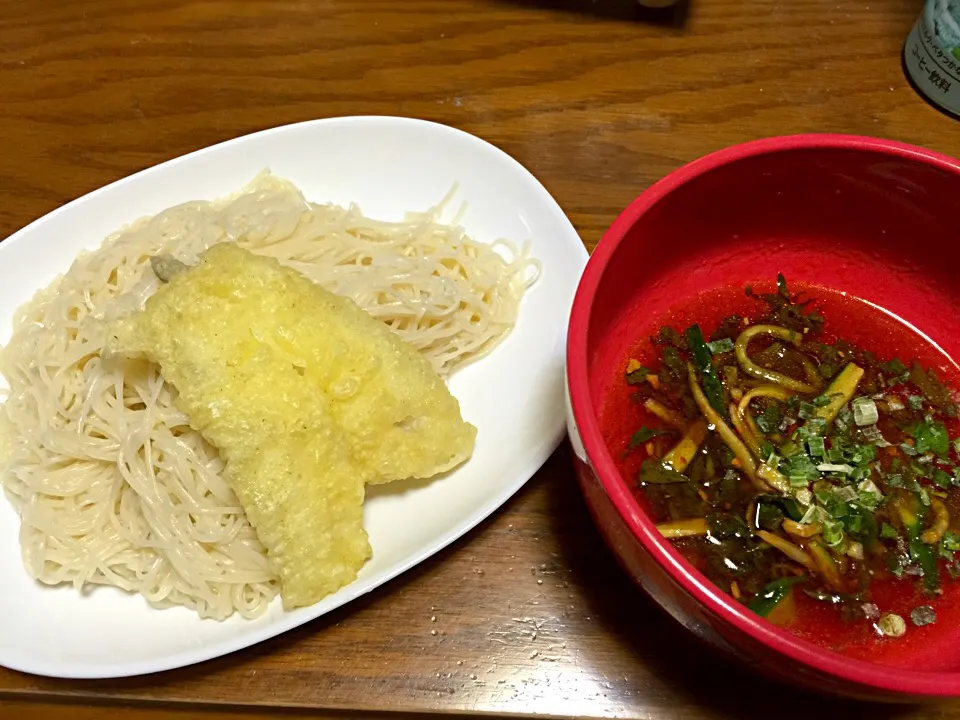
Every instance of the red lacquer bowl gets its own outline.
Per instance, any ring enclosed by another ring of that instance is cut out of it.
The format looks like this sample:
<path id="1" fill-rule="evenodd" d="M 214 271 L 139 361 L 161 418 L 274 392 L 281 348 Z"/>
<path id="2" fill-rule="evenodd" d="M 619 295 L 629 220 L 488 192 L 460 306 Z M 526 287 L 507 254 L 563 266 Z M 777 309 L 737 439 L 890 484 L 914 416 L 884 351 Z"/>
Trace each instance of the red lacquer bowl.
<path id="1" fill-rule="evenodd" d="M 826 286 L 876 304 L 915 327 L 953 359 L 960 356 L 960 162 L 920 148 L 878 139 L 830 135 L 808 135 L 761 140 L 719 151 L 675 171 L 639 196 L 611 226 L 588 263 L 574 302 L 568 338 L 568 424 L 582 490 L 596 522 L 626 571 L 680 623 L 715 646 L 728 650 L 762 672 L 811 688 L 858 698 L 908 701 L 931 697 L 960 696 L 960 591 L 956 584 L 947 591 L 958 611 L 940 620 L 935 643 L 904 645 L 904 653 L 886 652 L 882 663 L 845 657 L 782 630 L 746 610 L 699 573 L 660 536 L 622 478 L 601 433 L 597 415 L 614 382 L 622 382 L 623 364 L 632 344 L 650 330 L 652 320 L 714 288 L 772 278 L 781 271 L 792 281 Z"/>

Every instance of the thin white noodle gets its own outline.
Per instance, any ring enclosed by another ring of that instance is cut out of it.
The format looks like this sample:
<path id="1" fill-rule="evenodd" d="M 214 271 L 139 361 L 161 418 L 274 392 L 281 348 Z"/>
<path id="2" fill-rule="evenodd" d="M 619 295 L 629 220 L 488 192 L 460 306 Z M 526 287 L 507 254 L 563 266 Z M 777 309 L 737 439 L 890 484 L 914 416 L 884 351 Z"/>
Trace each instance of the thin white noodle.
<path id="1" fill-rule="evenodd" d="M 437 206 L 396 223 L 366 218 L 357 207 L 309 204 L 292 184 L 264 172 L 238 194 L 220 201 L 187 203 L 139 221 L 108 238 L 100 249 L 79 255 L 70 270 L 15 313 L 13 338 L 0 352 L 0 371 L 10 387 L 0 411 L 0 479 L 21 516 L 20 539 L 24 564 L 30 575 L 45 584 L 110 585 L 141 594 L 154 606 L 185 605 L 207 618 L 223 619 L 236 612 L 248 618 L 262 613 L 279 588 L 264 551 L 222 473 L 219 454 L 196 433 L 175 406 L 175 390 L 165 383 L 156 365 L 104 355 L 105 322 L 142 307 L 159 283 L 149 266 L 149 256 L 166 253 L 190 264 L 210 245 L 228 240 L 294 267 L 333 292 L 350 297 L 424 354 L 443 376 L 491 351 L 513 328 L 522 296 L 539 275 L 540 263 L 505 239 L 490 245 L 474 242 L 457 226 L 440 223 L 440 215 L 456 188 Z"/>

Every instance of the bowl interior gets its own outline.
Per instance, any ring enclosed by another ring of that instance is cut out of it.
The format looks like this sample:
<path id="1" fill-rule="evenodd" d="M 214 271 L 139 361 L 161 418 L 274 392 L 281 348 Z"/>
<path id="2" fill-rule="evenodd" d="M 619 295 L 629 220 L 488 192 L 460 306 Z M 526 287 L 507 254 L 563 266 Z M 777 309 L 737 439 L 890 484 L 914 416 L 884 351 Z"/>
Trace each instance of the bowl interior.
<path id="1" fill-rule="evenodd" d="M 595 292 L 587 326 L 587 372 L 592 409 L 597 417 L 622 383 L 624 365 L 632 349 L 655 333 L 669 313 L 720 287 L 772 281 L 779 271 L 791 282 L 817 285 L 850 294 L 887 312 L 887 348 L 896 351 L 896 326 L 909 325 L 932 341 L 919 352 L 921 361 L 950 375 L 958 369 L 952 358 L 960 358 L 960 285 L 951 275 L 960 258 L 960 248 L 949 233 L 952 208 L 960 196 L 960 174 L 943 163 L 925 161 L 901 146 L 882 150 L 852 141 L 846 144 L 776 148 L 711 163 L 710 157 L 683 170 L 652 189 L 627 210 L 610 231 Z M 920 642 L 887 643 L 868 653 L 871 663 L 926 673 L 960 672 L 960 592 L 951 585 L 938 602 L 937 632 L 924 633 Z M 874 329 L 847 322 L 842 333 L 857 344 L 880 351 Z M 729 309 L 700 302 L 697 316 L 683 319 L 711 323 L 729 314 Z M 745 616 L 748 623 L 763 622 L 722 594 L 720 614 Z M 667 542 L 657 536 L 653 552 L 677 555 Z M 701 577 L 690 565 L 676 557 L 682 572 Z M 844 321 L 827 314 L 827 324 Z M 789 644 L 797 641 L 776 630 Z"/>

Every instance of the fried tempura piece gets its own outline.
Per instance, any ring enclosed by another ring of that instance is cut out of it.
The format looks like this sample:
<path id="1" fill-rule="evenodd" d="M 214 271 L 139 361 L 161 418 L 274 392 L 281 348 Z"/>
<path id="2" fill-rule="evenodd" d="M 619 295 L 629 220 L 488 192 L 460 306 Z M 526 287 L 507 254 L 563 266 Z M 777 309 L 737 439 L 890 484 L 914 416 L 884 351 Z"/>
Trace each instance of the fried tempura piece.
<path id="1" fill-rule="evenodd" d="M 355 579 L 358 570 L 372 554 L 362 523 L 363 486 L 369 475 L 353 458 L 346 435 L 331 417 L 325 396 L 268 346 L 250 347 L 239 328 L 222 316 L 211 328 L 211 316 L 218 317 L 214 296 L 200 297 L 185 282 L 182 295 L 174 288 L 162 288 L 146 311 L 120 327 L 118 336 L 123 350 L 142 352 L 160 365 L 164 378 L 178 389 L 177 405 L 188 417 L 191 425 L 218 449 L 226 462 L 224 474 L 237 495 L 280 580 L 284 606 L 289 609 L 314 603 Z M 189 298 L 195 305 L 182 304 Z"/>
<path id="2" fill-rule="evenodd" d="M 409 477 L 428 477 L 461 463 L 472 451 L 476 429 L 461 420 L 458 403 L 426 360 L 351 301 L 332 294 L 274 260 L 254 255 L 229 242 L 211 247 L 197 267 L 173 273 L 141 312 L 116 324 L 116 350 L 144 356 L 160 365 L 163 376 L 179 390 L 178 404 L 196 430 L 220 450 L 227 463 L 225 471 L 280 576 L 285 607 L 311 604 L 351 580 L 371 553 L 362 525 L 363 484 Z"/>
<path id="3" fill-rule="evenodd" d="M 183 276 L 174 278 L 168 289 L 178 294 L 175 311 L 201 316 L 192 331 L 205 342 L 217 339 L 210 333 L 240 333 L 234 341 L 244 354 L 253 352 L 256 347 L 268 346 L 327 396 L 333 417 L 348 434 L 357 461 L 370 470 L 376 483 L 411 477 L 425 478 L 453 468 L 471 455 L 477 430 L 461 418 L 458 402 L 424 357 L 351 301 L 324 290 L 294 270 L 281 266 L 277 261 L 250 253 L 229 242 L 211 247 L 200 266 L 188 274 L 189 285 L 179 282 Z M 176 317 L 162 318 L 155 332 L 171 332 L 162 323 L 178 323 Z"/>

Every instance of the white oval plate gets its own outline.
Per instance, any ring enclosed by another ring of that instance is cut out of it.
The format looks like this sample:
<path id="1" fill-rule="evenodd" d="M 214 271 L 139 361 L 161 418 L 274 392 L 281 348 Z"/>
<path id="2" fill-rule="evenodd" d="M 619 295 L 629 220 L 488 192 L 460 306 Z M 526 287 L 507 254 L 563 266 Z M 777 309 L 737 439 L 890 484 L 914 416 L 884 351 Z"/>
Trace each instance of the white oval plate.
<path id="1" fill-rule="evenodd" d="M 432 207 L 458 181 L 459 191 L 449 212 L 467 202 L 462 224 L 475 239 L 488 242 L 500 237 L 532 242 L 532 253 L 543 262 L 543 275 L 523 300 L 517 328 L 490 356 L 453 375 L 450 385 L 466 419 L 479 428 L 474 457 L 450 475 L 423 486 L 369 488 L 364 517 L 374 554 L 355 582 L 311 607 L 285 614 L 277 598 L 259 619 L 202 620 L 186 608 L 152 609 L 142 597 L 103 587 L 83 596 L 69 587 L 47 588 L 29 579 L 22 566 L 18 538 L 19 518 L 6 498 L 0 499 L 0 664 L 29 673 L 71 678 L 121 677 L 171 669 L 234 652 L 308 622 L 381 585 L 453 542 L 504 503 L 536 472 L 562 439 L 564 428 L 564 350 L 568 313 L 588 253 L 570 222 L 543 186 L 517 162 L 487 142 L 455 129 L 418 120 L 385 117 L 350 117 L 314 121 L 267 130 L 207 148 L 128 177 L 79 199 L 43 217 L 0 243 L 0 344 L 9 339 L 14 310 L 68 267 L 80 249 L 96 248 L 107 235 L 124 224 L 190 199 L 210 199 L 236 191 L 264 168 L 293 181 L 311 201 L 358 204 L 366 214 L 385 219 L 402 219 L 404 212 Z"/>

